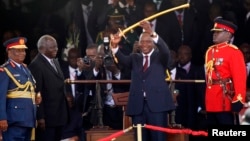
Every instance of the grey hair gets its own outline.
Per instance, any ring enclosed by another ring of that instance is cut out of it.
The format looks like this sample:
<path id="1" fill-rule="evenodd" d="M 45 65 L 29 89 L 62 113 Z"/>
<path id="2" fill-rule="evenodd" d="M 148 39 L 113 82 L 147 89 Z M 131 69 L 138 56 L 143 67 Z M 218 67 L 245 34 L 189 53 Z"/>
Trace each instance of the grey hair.
<path id="1" fill-rule="evenodd" d="M 38 41 L 37 43 L 37 47 L 39 51 L 42 47 L 46 46 L 46 44 L 48 40 L 52 40 L 56 42 L 56 40 L 53 36 L 49 35 L 46 34 L 46 35 L 41 36 Z"/>

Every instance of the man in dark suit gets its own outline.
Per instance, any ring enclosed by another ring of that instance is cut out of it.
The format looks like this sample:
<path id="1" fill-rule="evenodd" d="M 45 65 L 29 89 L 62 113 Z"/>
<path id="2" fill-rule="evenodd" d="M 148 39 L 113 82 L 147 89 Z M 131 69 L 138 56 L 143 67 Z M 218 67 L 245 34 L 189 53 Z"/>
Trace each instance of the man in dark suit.
<path id="1" fill-rule="evenodd" d="M 177 111 L 179 111 L 179 119 L 184 122 L 182 123 L 184 126 L 185 127 L 193 129 L 195 124 L 195 116 L 194 116 L 196 112 L 195 103 L 196 99 L 195 92 L 195 83 L 185 83 L 184 86 L 186 87 L 184 91 L 181 94 L 180 92 L 179 101 L 179 108 L 177 108 Z M 181 45 L 178 50 L 177 54 L 178 58 L 178 62 L 177 66 L 185 71 L 184 76 L 180 79 L 185 79 L 194 80 L 195 78 L 195 76 L 198 70 L 199 66 L 195 65 L 192 61 L 192 51 L 189 45 Z"/>
<path id="2" fill-rule="evenodd" d="M 183 82 L 177 82 L 179 83 L 171 82 L 171 80 L 169 84 L 171 92 L 173 96 L 174 101 L 176 106 L 176 109 L 175 110 L 171 112 L 170 124 L 172 124 L 172 126 L 181 127 L 187 127 L 187 120 L 186 116 L 188 115 L 187 112 L 188 112 L 187 109 L 187 93 L 186 95 L 187 88 L 187 84 Z M 178 62 L 178 58 L 177 53 L 173 50 L 171 50 L 172 62 L 169 69 L 170 69 L 171 79 L 172 80 L 176 80 L 185 79 L 187 78 L 187 74 L 185 70 L 186 69 L 180 68 L 182 67 L 177 67 Z"/>
<path id="3" fill-rule="evenodd" d="M 192 59 L 193 63 L 198 65 L 203 64 L 202 60 L 198 58 L 200 58 L 200 32 L 199 32 L 197 24 L 198 24 L 197 17 L 196 13 L 194 12 L 193 7 L 191 7 L 187 9 L 183 9 L 175 10 L 175 11 L 164 15 L 158 18 L 158 21 L 162 21 L 164 26 L 159 29 L 164 29 L 164 36 L 161 36 L 164 40 L 169 46 L 170 49 L 177 51 L 179 47 L 183 44 L 188 45 L 191 47 L 193 55 Z M 187 0 L 177 0 L 179 1 L 174 0 L 170 0 L 171 7 L 175 7 L 181 5 L 186 4 Z"/>
<path id="4" fill-rule="evenodd" d="M 79 84 L 70 84 L 66 85 L 66 95 L 68 103 L 70 108 L 69 111 L 70 115 L 70 119 L 69 123 L 65 126 L 63 132 L 62 139 L 66 140 L 69 139 L 81 140 L 85 141 L 85 138 L 83 133 L 82 120 L 82 116 L 84 100 L 84 91 L 85 85 L 83 84 L 77 83 Z M 71 48 L 68 52 L 67 62 L 61 64 L 61 68 L 63 72 L 65 78 L 67 78 L 71 80 L 85 80 L 85 77 L 81 70 L 78 67 L 77 62 L 81 60 L 80 55 L 81 57 L 80 52 L 81 51 L 76 48 Z"/>
<path id="5" fill-rule="evenodd" d="M 58 50 L 57 41 L 52 36 L 48 35 L 44 35 L 40 37 L 37 43 L 38 50 L 39 52 L 37 56 L 33 60 L 30 64 L 29 67 L 36 80 L 37 84 L 36 90 L 41 92 L 41 96 L 43 97 L 43 101 L 39 106 L 37 113 L 38 124 L 36 130 L 36 141 L 58 141 L 61 139 L 61 135 L 63 127 L 68 121 L 68 108 L 65 94 L 65 90 L 64 77 L 59 64 L 55 58 Z"/>
<path id="6" fill-rule="evenodd" d="M 127 109 L 126 114 L 132 117 L 132 122 L 134 125 L 141 124 L 148 124 L 161 127 L 167 127 L 167 122 L 168 120 L 167 115 L 168 111 L 173 110 L 175 107 L 168 85 L 169 84 L 165 81 L 166 75 L 166 70 L 171 61 L 170 51 L 168 47 L 164 41 L 153 31 L 148 21 L 143 21 L 139 24 L 144 30 L 140 37 L 139 43 L 141 51 L 141 53 L 134 53 L 129 56 L 125 56 L 118 48 L 118 44 L 122 37 L 118 35 L 120 34 L 111 35 L 111 46 L 113 54 L 117 57 L 118 62 L 127 67 L 131 69 L 131 75 L 130 94 L 128 100 Z M 147 134 L 145 129 L 143 129 L 142 134 L 142 141 L 148 140 L 167 141 L 166 133 L 157 131 L 150 131 L 150 134 Z"/>
<path id="7" fill-rule="evenodd" d="M 31 136 L 32 130 L 35 126 L 36 120 L 36 105 L 38 101 L 35 101 L 36 94 L 34 90 L 35 86 L 35 81 L 32 75 L 25 64 L 23 64 L 26 54 L 25 50 L 27 47 L 25 44 L 27 40 L 23 37 L 16 37 L 18 38 L 13 38 L 6 41 L 4 45 L 8 54 L 8 59 L 6 63 L 0 66 L 0 127 L 0 132 L 2 132 L 3 137 L 3 141 L 26 140 L 26 141 L 31 140 Z"/>
<path id="8" fill-rule="evenodd" d="M 195 126 L 195 130 L 200 130 L 207 131 L 208 126 L 207 125 L 207 118 L 205 106 L 205 97 L 206 83 L 195 83 L 195 90 L 196 102 L 195 102 L 197 113 L 195 114 L 196 118 L 195 117 L 196 122 Z M 195 80 L 205 80 L 205 65 L 199 67 L 195 74 Z M 207 139 L 207 137 L 203 136 L 193 136 L 193 138 L 192 139 L 196 141 L 206 141 Z"/>

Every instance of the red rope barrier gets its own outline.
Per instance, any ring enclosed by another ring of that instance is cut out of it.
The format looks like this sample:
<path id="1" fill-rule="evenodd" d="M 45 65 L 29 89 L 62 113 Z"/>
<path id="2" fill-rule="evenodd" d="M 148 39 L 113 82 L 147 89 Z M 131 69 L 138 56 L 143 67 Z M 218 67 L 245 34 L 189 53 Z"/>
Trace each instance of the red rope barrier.
<path id="1" fill-rule="evenodd" d="M 113 140 L 118 137 L 131 130 L 133 127 L 129 127 L 129 128 L 122 130 L 110 135 L 110 136 L 97 140 L 99 141 L 108 141 Z"/>
<path id="2" fill-rule="evenodd" d="M 194 136 L 208 136 L 208 133 L 204 131 L 193 131 L 190 129 L 178 129 L 166 128 L 150 125 L 145 124 L 143 127 L 153 130 L 155 130 L 169 133 L 174 134 L 190 134 Z M 114 140 L 118 137 L 126 133 L 132 129 L 133 128 L 132 126 L 126 129 L 122 130 L 110 135 L 110 136 L 97 140 L 98 141 L 110 141 Z"/>
<path id="3" fill-rule="evenodd" d="M 208 136 L 208 133 L 204 131 L 193 131 L 190 129 L 174 129 L 159 127 L 150 125 L 146 125 L 145 123 L 145 128 L 152 129 L 152 130 L 156 130 L 160 131 L 175 134 L 173 133 L 177 133 L 181 134 L 179 133 L 190 134 L 196 136 L 201 136 L 199 135 L 204 136 Z"/>

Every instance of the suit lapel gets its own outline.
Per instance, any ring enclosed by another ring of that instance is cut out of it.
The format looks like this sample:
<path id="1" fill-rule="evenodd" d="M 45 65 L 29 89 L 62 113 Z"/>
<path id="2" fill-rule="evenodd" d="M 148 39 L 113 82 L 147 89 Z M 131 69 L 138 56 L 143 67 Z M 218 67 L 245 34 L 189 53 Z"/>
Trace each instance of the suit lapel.
<path id="1" fill-rule="evenodd" d="M 58 72 L 58 73 L 55 71 L 57 74 L 58 75 L 63 78 L 63 74 L 60 67 L 59 63 L 57 59 L 54 59 L 55 65 Z"/>
<path id="2" fill-rule="evenodd" d="M 62 73 L 57 60 L 55 58 L 55 65 L 58 71 L 57 73 L 55 70 L 48 61 L 45 57 L 40 54 L 40 57 L 43 61 L 44 65 L 45 65 L 54 73 L 58 76 L 62 78 L 64 78 L 63 75 L 63 73 Z"/>

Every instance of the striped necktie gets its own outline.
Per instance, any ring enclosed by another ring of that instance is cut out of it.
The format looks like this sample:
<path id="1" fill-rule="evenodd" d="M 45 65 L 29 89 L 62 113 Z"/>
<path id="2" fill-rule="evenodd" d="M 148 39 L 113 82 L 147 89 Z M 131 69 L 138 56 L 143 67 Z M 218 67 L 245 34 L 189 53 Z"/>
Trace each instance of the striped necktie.
<path id="1" fill-rule="evenodd" d="M 143 72 L 145 72 L 147 70 L 148 66 L 148 56 L 144 56 L 145 60 L 145 62 L 143 66 Z"/>

